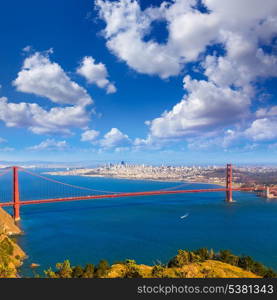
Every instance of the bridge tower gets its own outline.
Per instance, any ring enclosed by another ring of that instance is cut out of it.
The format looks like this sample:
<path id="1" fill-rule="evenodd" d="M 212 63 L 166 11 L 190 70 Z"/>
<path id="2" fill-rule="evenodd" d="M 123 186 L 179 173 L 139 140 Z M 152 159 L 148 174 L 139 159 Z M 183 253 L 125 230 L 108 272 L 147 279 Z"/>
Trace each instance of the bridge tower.
<path id="1" fill-rule="evenodd" d="M 266 198 L 270 198 L 270 190 L 268 186 L 267 185 L 265 192 L 265 196 Z"/>
<path id="2" fill-rule="evenodd" d="M 20 219 L 20 204 L 19 187 L 18 172 L 18 168 L 17 166 L 13 166 L 12 168 L 13 172 L 13 216 L 15 221 L 19 221 Z"/>
<path id="3" fill-rule="evenodd" d="M 226 201 L 229 202 L 233 202 L 232 193 L 232 166 L 231 164 L 227 164 L 226 171 Z"/>

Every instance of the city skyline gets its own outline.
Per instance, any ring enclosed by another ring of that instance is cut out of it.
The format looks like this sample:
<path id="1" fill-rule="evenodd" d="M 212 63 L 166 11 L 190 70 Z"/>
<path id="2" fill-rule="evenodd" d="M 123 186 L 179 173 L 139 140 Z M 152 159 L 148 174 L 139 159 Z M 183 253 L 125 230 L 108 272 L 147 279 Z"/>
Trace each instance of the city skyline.
<path id="1" fill-rule="evenodd" d="M 232 1 L 224 0 L 126 1 L 62 1 L 56 2 L 50 0 L 43 4 L 30 0 L 1 3 L 0 15 L 2 43 L 0 54 L 0 161 L 30 161 L 34 160 L 67 162 L 90 161 L 117 161 L 124 160 L 136 163 L 208 164 L 241 163 L 277 163 L 277 105 L 276 101 L 277 89 L 277 6 L 276 1 L 268 0 L 263 3 L 258 0 Z"/>

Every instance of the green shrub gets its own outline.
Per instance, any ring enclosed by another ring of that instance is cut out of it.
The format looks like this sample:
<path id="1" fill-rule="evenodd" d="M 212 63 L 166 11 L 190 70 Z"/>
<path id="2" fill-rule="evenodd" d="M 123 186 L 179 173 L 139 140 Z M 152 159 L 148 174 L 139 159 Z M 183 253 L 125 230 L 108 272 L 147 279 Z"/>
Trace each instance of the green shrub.
<path id="1" fill-rule="evenodd" d="M 127 269 L 123 277 L 126 278 L 143 278 L 143 276 L 140 272 L 139 268 L 135 265 L 128 264 Z"/>
<path id="2" fill-rule="evenodd" d="M 178 254 L 169 261 L 168 266 L 169 267 L 171 268 L 176 267 L 183 267 L 183 266 L 193 262 L 198 262 L 202 260 L 200 256 L 199 255 L 189 251 L 183 250 L 178 250 Z"/>
<path id="3" fill-rule="evenodd" d="M 100 278 L 105 276 L 110 268 L 108 261 L 104 260 L 101 260 L 97 266 L 94 274 L 96 276 L 94 277 Z"/>
<path id="4" fill-rule="evenodd" d="M 214 257 L 214 253 L 213 249 L 209 250 L 206 248 L 202 248 L 198 249 L 192 252 L 198 255 L 202 261 L 208 260 L 209 259 L 213 259 Z"/>
<path id="5" fill-rule="evenodd" d="M 79 266 L 73 267 L 72 276 L 74 278 L 81 278 L 83 276 L 84 272 L 83 268 L 82 267 L 78 265 Z"/>
<path id="6" fill-rule="evenodd" d="M 73 271 L 71 267 L 70 262 L 69 260 L 66 260 L 62 263 L 57 263 L 56 265 L 57 271 L 55 272 L 50 268 L 44 272 L 46 276 L 46 277 L 51 278 L 72 278 Z"/>
<path id="7" fill-rule="evenodd" d="M 239 257 L 233 254 L 228 250 L 221 250 L 219 253 L 218 259 L 223 262 L 236 266 L 238 266 L 239 261 Z"/>
<path id="8" fill-rule="evenodd" d="M 93 264 L 87 264 L 84 269 L 84 274 L 83 272 L 82 278 L 93 278 L 94 276 L 94 269 L 95 269 Z"/>
<path id="9" fill-rule="evenodd" d="M 8 238 L 7 237 L 1 241 L 0 246 L 0 253 L 6 253 L 8 255 L 13 255 L 14 248 L 12 244 Z"/>
<path id="10" fill-rule="evenodd" d="M 152 270 L 152 274 L 153 278 L 163 278 L 164 276 L 165 267 L 164 267 L 160 265 L 155 265 Z"/>

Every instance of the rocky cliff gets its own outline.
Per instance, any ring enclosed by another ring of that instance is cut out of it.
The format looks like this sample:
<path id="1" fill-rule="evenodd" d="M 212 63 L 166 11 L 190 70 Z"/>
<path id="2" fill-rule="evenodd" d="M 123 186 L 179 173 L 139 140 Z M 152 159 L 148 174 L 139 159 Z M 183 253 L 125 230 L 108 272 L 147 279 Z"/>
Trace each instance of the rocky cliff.
<path id="1" fill-rule="evenodd" d="M 15 240 L 15 236 L 22 233 L 19 227 L 15 224 L 13 219 L 7 212 L 0 208 L 0 278 L 7 278 L 18 277 L 17 272 L 17 268 L 21 265 L 23 260 L 26 256 L 24 252 L 17 244 Z"/>

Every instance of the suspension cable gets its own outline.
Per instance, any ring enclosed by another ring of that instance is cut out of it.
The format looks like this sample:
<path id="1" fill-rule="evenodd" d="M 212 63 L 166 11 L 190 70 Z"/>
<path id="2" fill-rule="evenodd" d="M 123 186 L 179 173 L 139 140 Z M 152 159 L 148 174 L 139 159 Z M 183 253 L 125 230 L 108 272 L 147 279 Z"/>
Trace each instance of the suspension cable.
<path id="1" fill-rule="evenodd" d="M 22 171 L 36 177 L 41 178 L 45 180 L 59 184 L 82 190 L 84 190 L 96 192 L 100 192 L 114 194 L 118 194 L 123 192 L 106 191 L 104 190 L 98 190 L 85 187 L 83 187 L 67 183 L 62 182 L 57 180 L 40 175 L 27 170 L 21 167 L 19 167 Z M 192 184 L 190 183 L 184 183 L 179 185 L 167 188 L 156 190 L 158 191 L 162 191 L 171 190 L 185 186 Z M 154 190 L 150 190 L 149 192 L 153 191 Z M 154 191 L 156 191 L 155 189 Z"/>
<path id="2" fill-rule="evenodd" d="M 82 190 L 85 190 L 97 192 L 109 193 L 114 194 L 119 193 L 121 192 L 116 192 L 100 190 L 93 189 L 85 187 L 83 187 L 67 183 L 66 183 L 53 179 L 37 174 L 27 170 L 21 167 L 19 167 L 22 171 L 36 177 L 41 178 L 45 180 L 59 184 L 60 184 L 74 188 Z"/>
<path id="3" fill-rule="evenodd" d="M 163 191 L 170 190 L 178 188 L 185 186 L 191 185 L 191 183 L 189 183 L 185 182 L 187 183 L 180 184 L 176 186 L 171 187 L 162 189 L 157 190 L 159 191 Z"/>

